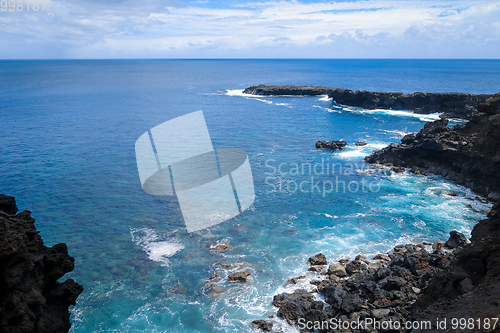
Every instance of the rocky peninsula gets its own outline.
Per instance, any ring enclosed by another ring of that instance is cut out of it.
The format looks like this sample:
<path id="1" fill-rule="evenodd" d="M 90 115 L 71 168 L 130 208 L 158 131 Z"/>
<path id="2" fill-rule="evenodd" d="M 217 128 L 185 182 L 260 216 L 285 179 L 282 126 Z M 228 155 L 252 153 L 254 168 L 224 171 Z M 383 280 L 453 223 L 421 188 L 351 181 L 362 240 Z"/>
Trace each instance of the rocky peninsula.
<path id="1" fill-rule="evenodd" d="M 310 271 L 317 272 L 317 279 L 309 282 L 316 286 L 312 291 L 298 289 L 291 293 L 283 293 L 274 297 L 272 304 L 278 308 L 277 315 L 303 332 L 431 332 L 485 332 L 485 323 L 493 323 L 500 313 L 500 214 L 500 108 L 500 94 L 491 96 L 476 95 L 476 105 L 469 109 L 469 99 L 462 95 L 458 114 L 439 107 L 432 112 L 444 112 L 454 116 L 467 112 L 462 118 L 471 119 L 467 123 L 449 128 L 447 118 L 427 123 L 419 133 L 408 134 L 398 143 L 394 143 L 383 149 L 375 151 L 365 158 L 367 162 L 384 165 L 418 174 L 437 174 L 470 188 L 477 193 L 488 197 L 494 204 L 487 214 L 487 219 L 480 221 L 473 229 L 470 241 L 457 231 L 451 231 L 449 240 L 429 243 L 397 245 L 392 252 L 368 258 L 360 255 L 353 260 L 343 259 L 336 263 L 330 261 L 321 253 L 309 259 Z M 272 331 L 272 321 L 261 319 L 255 321 L 252 325 L 267 331 Z M 268 89 L 264 87 L 263 92 L 271 94 L 292 95 L 289 90 L 276 88 Z M 470 326 L 460 327 L 452 326 L 451 318 L 464 319 Z M 309 87 L 310 95 L 330 93 L 322 87 Z M 385 327 L 375 326 L 383 323 L 398 322 L 400 326 Z M 299 276 L 288 280 L 292 285 L 297 283 L 305 276 Z M 414 322 L 426 323 L 427 327 L 411 327 Z M 259 86 L 247 91 L 261 94 Z M 424 110 L 426 103 L 422 108 L 415 106 L 414 110 Z M 500 323 L 496 323 L 496 330 L 500 329 Z M 441 325 L 446 320 L 446 329 Z"/>
<path id="2" fill-rule="evenodd" d="M 57 333 L 68 332 L 71 326 L 68 309 L 70 305 L 74 305 L 79 294 L 83 291 L 83 287 L 71 279 L 61 282 L 57 282 L 66 273 L 74 270 L 74 259 L 68 255 L 68 250 L 66 245 L 62 243 L 49 248 L 44 245 L 43 241 L 34 225 L 35 219 L 31 217 L 31 212 L 26 210 L 17 214 L 18 209 L 14 198 L 0 194 L 0 332 L 11 333 Z"/>
<path id="3" fill-rule="evenodd" d="M 410 110 L 414 112 L 423 114 L 442 113 L 446 117 L 469 119 L 478 112 L 477 107 L 480 102 L 492 96 L 490 95 L 478 95 L 462 93 L 439 93 L 417 92 L 410 94 L 405 94 L 401 92 L 376 92 L 360 90 L 352 90 L 341 88 L 332 88 L 320 86 L 295 86 L 291 85 L 281 86 L 275 86 L 260 85 L 248 87 L 242 93 L 265 96 L 312 96 L 327 95 L 337 103 L 357 107 L 368 109 L 377 109 Z"/>

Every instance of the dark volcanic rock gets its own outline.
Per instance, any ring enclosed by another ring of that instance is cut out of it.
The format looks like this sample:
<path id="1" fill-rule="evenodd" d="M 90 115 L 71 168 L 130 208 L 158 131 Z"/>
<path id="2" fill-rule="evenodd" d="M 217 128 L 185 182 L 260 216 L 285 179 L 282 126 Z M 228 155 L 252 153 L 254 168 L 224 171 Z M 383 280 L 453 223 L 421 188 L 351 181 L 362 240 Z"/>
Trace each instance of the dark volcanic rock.
<path id="1" fill-rule="evenodd" d="M 500 202 L 496 202 L 488 215 L 488 219 L 481 221 L 473 228 L 471 242 L 455 253 L 450 269 L 441 271 L 429 280 L 426 289 L 412 309 L 413 318 L 420 320 L 432 320 L 435 324 L 435 318 L 490 318 L 495 314 L 500 313 L 500 303 L 498 297 L 500 293 Z"/>
<path id="2" fill-rule="evenodd" d="M 327 265 L 327 261 L 325 256 L 321 253 L 309 258 L 308 263 L 311 265 Z"/>
<path id="3" fill-rule="evenodd" d="M 297 321 L 300 318 L 305 318 L 306 313 L 310 310 L 313 302 L 313 297 L 307 290 L 299 289 L 290 294 L 285 293 L 274 296 L 273 301 L 273 305 L 279 308 L 277 315 L 282 318 L 286 319 L 290 324 Z"/>
<path id="4" fill-rule="evenodd" d="M 384 149 L 376 150 L 370 155 L 365 158 L 367 162 L 411 168 L 411 172 L 424 175 L 431 173 L 441 175 L 447 179 L 470 188 L 478 194 L 489 196 L 493 200 L 498 199 L 500 191 L 500 133 L 500 113 L 499 109 L 500 93 L 479 105 L 480 114 L 474 117 L 467 123 L 463 125 L 456 125 L 451 129 L 447 127 L 448 122 L 445 118 L 434 122 L 426 123 L 424 127 L 418 134 L 408 135 L 403 138 L 401 144 L 394 143 Z"/>
<path id="5" fill-rule="evenodd" d="M 316 144 L 316 148 L 319 149 L 342 150 L 347 144 L 347 142 L 343 141 L 317 141 Z"/>
<path id="6" fill-rule="evenodd" d="M 273 323 L 268 321 L 262 320 L 255 320 L 251 322 L 251 325 L 255 327 L 264 331 L 271 332 L 273 327 Z"/>
<path id="7" fill-rule="evenodd" d="M 500 292 L 500 202 L 497 202 L 488 214 L 488 219 L 482 221 L 473 228 L 471 243 L 466 243 L 462 234 L 455 232 L 450 233 L 450 239 L 447 243 L 457 245 L 454 251 L 441 251 L 427 252 L 424 246 L 409 244 L 396 246 L 393 252 L 377 257 L 392 258 L 388 265 L 374 270 L 359 259 L 346 262 L 347 277 L 341 279 L 332 280 L 328 277 L 313 282 L 317 287 L 316 291 L 297 290 L 292 294 L 284 293 L 274 297 L 273 305 L 279 308 L 278 316 L 287 320 L 290 325 L 299 325 L 299 319 L 320 322 L 333 319 L 348 320 L 371 317 L 381 321 L 398 320 L 403 326 L 406 321 L 430 321 L 435 324 L 437 318 L 493 318 L 500 313 L 500 303 L 497 298 Z M 316 292 L 322 295 L 330 307 L 325 307 L 322 301 L 315 301 L 313 296 Z M 340 269 L 341 265 L 330 265 L 329 274 Z M 343 332 L 375 332 L 368 330 L 343 330 Z M 302 332 L 310 332 L 305 328 Z M 400 332 L 410 332 L 404 329 Z"/>
<path id="8" fill-rule="evenodd" d="M 0 211 L 2 211 L 6 213 L 6 214 L 13 215 L 17 213 L 18 209 L 14 197 L 8 196 L 1 194 L 0 195 Z"/>
<path id="9" fill-rule="evenodd" d="M 251 272 L 247 270 L 247 271 L 236 272 L 229 275 L 228 277 L 228 281 L 242 282 L 246 282 L 250 279 L 251 275 Z"/>
<path id="10" fill-rule="evenodd" d="M 446 116 L 464 118 L 468 119 L 477 112 L 479 103 L 492 95 L 477 95 L 461 93 L 433 93 L 417 92 L 410 94 L 406 94 L 399 92 L 376 92 L 355 90 L 351 90 L 340 88 L 314 87 L 302 86 L 272 86 L 260 85 L 246 88 L 243 93 L 258 95 L 271 96 L 310 96 L 327 95 L 337 103 L 347 105 L 369 109 L 375 109 L 380 108 L 400 110 L 411 110 L 418 113 L 426 114 L 438 112 L 444 112 Z"/>
<path id="11" fill-rule="evenodd" d="M 70 325 L 68 307 L 74 304 L 79 294 L 83 291 L 82 287 L 71 279 L 61 282 L 56 281 L 66 273 L 72 271 L 74 267 L 74 259 L 68 255 L 66 244 L 61 243 L 49 248 L 45 246 L 34 225 L 35 220 L 31 216 L 29 211 L 24 211 L 16 215 L 17 207 L 13 197 L 1 196 L 0 209 L 0 332 L 10 333 L 24 332 L 51 333 L 68 332 Z"/>
<path id="12" fill-rule="evenodd" d="M 468 242 L 466 237 L 461 233 L 456 231 L 451 231 L 450 233 L 450 237 L 446 243 L 445 242 L 445 246 L 451 249 L 452 249 L 465 246 Z"/>

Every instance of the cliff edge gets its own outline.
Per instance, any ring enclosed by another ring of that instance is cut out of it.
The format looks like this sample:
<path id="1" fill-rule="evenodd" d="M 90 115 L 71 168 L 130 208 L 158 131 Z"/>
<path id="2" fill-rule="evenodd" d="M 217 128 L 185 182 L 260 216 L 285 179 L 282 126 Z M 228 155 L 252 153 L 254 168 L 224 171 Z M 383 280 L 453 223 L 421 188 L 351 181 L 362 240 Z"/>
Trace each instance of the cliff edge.
<path id="1" fill-rule="evenodd" d="M 364 159 L 369 163 L 375 163 L 410 168 L 412 172 L 419 174 L 427 174 L 431 173 L 441 175 L 445 178 L 467 187 L 479 194 L 484 195 L 494 201 L 500 199 L 500 128 L 500 93 L 487 99 L 478 105 L 478 113 L 468 123 L 454 126 L 451 130 L 447 125 L 449 120 L 444 119 L 426 123 L 423 129 L 416 134 L 412 133 L 405 136 L 400 143 L 394 143 L 380 150 L 376 150 Z"/>
<path id="2" fill-rule="evenodd" d="M 74 259 L 68 255 L 68 250 L 66 245 L 62 243 L 49 248 L 45 246 L 34 225 L 35 219 L 31 217 L 31 212 L 26 210 L 19 213 L 14 198 L 0 194 L 0 332 L 9 333 L 23 332 L 50 333 L 68 332 L 70 325 L 68 306 L 74 305 L 79 294 L 83 291 L 83 287 L 71 279 L 61 282 L 57 282 L 66 273 L 74 270 Z"/>

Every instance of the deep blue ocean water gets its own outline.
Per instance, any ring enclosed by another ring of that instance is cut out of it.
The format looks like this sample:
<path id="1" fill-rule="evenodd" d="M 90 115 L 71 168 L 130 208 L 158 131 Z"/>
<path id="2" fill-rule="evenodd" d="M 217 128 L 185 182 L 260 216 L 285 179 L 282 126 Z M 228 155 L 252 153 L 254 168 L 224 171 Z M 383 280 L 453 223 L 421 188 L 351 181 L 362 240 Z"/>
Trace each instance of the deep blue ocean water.
<path id="1" fill-rule="evenodd" d="M 0 192 L 15 196 L 20 209 L 30 209 L 47 246 L 65 242 L 76 261 L 76 269 L 62 279 L 72 277 L 86 288 L 72 311 L 72 332 L 225 332 L 252 331 L 248 323 L 276 313 L 271 304 L 273 295 L 300 287 L 312 288 L 308 283 L 315 273 L 294 287 L 282 286 L 290 277 L 305 274 L 307 257 L 321 251 L 331 260 L 390 250 L 395 244 L 444 239 L 453 228 L 468 234 L 476 222 L 484 217 L 489 204 L 476 199 L 472 192 L 436 176 L 397 175 L 379 171 L 364 173 L 363 157 L 375 149 L 397 141 L 406 133 L 420 130 L 426 121 L 436 119 L 437 115 L 423 116 L 385 110 L 370 111 L 341 106 L 323 97 L 250 97 L 240 93 L 245 87 L 258 84 L 319 85 L 379 91 L 497 93 L 500 89 L 500 61 L 490 60 L 177 60 L 111 61 L 0 61 Z M 248 153 L 255 183 L 256 199 L 251 208 L 233 219 L 208 229 L 190 234 L 185 228 L 176 198 L 147 195 L 141 188 L 135 158 L 134 143 L 141 134 L 162 122 L 202 109 L 214 147 L 231 147 L 243 149 Z M 253 281 L 245 284 L 228 283 L 225 278 L 237 268 L 223 269 L 222 264 L 248 262 Z M 350 144 L 342 153 L 314 150 L 316 140 L 345 140 Z M 212 281 L 228 291 L 218 296 L 210 295 L 205 285 L 217 269 L 221 276 Z M 312 178 L 320 184 L 320 190 L 299 191 L 295 185 Z M 210 246 L 224 239 L 231 240 L 230 250 L 220 253 L 210 251 Z M 289 174 L 295 165 L 305 165 L 303 173 Z M 272 320 L 287 333 L 293 330 L 277 319 Z M 369 144 L 363 147 L 353 146 L 359 139 Z M 316 166 L 320 173 L 308 172 L 308 165 Z M 457 198 L 445 194 L 450 190 L 460 194 Z M 330 181 L 336 188 L 328 193 Z"/>

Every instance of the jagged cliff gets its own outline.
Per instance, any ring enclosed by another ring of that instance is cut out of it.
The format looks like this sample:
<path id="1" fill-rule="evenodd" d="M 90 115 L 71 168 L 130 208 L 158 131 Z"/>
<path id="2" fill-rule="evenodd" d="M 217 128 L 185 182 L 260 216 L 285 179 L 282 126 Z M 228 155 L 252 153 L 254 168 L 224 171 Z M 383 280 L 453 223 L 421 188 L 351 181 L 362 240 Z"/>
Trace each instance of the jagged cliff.
<path id="1" fill-rule="evenodd" d="M 467 124 L 453 126 L 453 130 L 447 127 L 448 122 L 445 118 L 434 122 L 426 123 L 423 129 L 416 134 L 412 133 L 405 136 L 400 143 L 394 143 L 380 150 L 376 150 L 364 159 L 368 162 L 411 168 L 412 172 L 420 174 L 438 174 L 448 179 L 470 188 L 477 193 L 487 196 L 494 201 L 500 199 L 500 93 L 479 104 L 478 113 Z"/>
<path id="2" fill-rule="evenodd" d="M 333 99 L 336 103 L 368 109 L 375 109 L 379 108 L 399 110 L 409 110 L 419 113 L 425 114 L 441 112 L 448 117 L 454 117 L 468 119 L 477 113 L 477 104 L 492 95 L 478 95 L 462 93 L 437 93 L 417 92 L 410 94 L 405 94 L 401 92 L 377 92 L 358 90 L 352 90 L 340 88 L 301 86 L 285 85 L 287 86 L 273 86 L 259 85 L 246 88 L 243 92 L 249 94 L 268 96 L 310 96 L 327 95 Z"/>
<path id="3" fill-rule="evenodd" d="M 18 210 L 14 198 L 0 194 L 0 332 L 9 333 L 27 333 L 31 332 L 42 333 L 51 333 L 68 332 L 70 325 L 68 307 L 74 304 L 79 294 L 83 291 L 83 287 L 71 279 L 61 282 L 56 281 L 66 273 L 72 271 L 74 267 L 74 259 L 68 255 L 68 250 L 66 245 L 62 243 L 49 248 L 45 246 L 34 225 L 35 219 L 31 217 L 31 212 L 26 210 L 17 214 Z"/>

